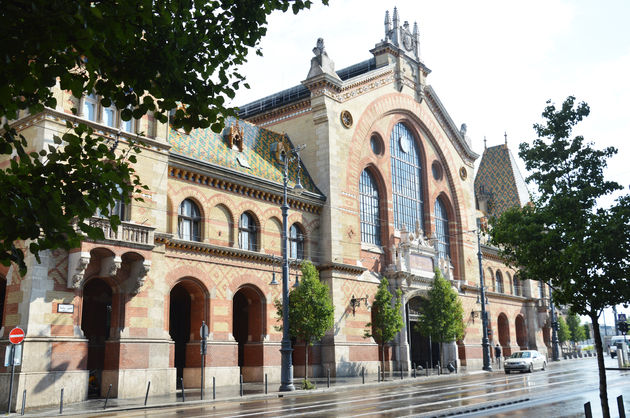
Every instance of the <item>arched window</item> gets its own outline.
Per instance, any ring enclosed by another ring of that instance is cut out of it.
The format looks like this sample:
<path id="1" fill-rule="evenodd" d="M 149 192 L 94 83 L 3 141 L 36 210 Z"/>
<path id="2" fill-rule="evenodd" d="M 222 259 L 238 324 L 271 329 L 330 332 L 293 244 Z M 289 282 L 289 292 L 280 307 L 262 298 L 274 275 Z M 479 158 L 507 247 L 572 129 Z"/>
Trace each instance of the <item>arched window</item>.
<path id="1" fill-rule="evenodd" d="M 365 169 L 361 174 L 359 183 L 360 203 L 361 235 L 362 242 L 378 245 L 381 245 L 381 227 L 379 207 L 379 194 L 374 180 L 371 174 Z"/>
<path id="2" fill-rule="evenodd" d="M 201 218 L 199 209 L 193 201 L 189 199 L 185 199 L 180 205 L 178 215 L 178 233 L 180 240 L 199 241 L 201 240 L 200 231 Z"/>
<path id="3" fill-rule="evenodd" d="M 503 279 L 502 276 L 501 272 L 498 270 L 496 272 L 496 284 L 495 286 L 496 292 L 500 293 L 504 293 Z"/>
<path id="4" fill-rule="evenodd" d="M 296 259 L 304 259 L 304 236 L 302 232 L 296 224 L 292 224 L 289 230 L 289 258 Z"/>
<path id="5" fill-rule="evenodd" d="M 449 235 L 448 216 L 445 208 L 440 199 L 436 199 L 434 207 L 435 217 L 435 229 L 437 241 L 437 245 L 438 257 L 443 258 L 450 257 L 450 242 Z"/>
<path id="6" fill-rule="evenodd" d="M 396 229 L 401 229 L 404 224 L 409 231 L 415 229 L 416 221 L 420 222 L 420 226 L 424 229 L 423 220 L 422 179 L 422 170 L 418 146 L 414 137 L 407 127 L 399 122 L 394 128 L 391 134 L 390 142 L 393 200 L 394 224 Z"/>
<path id="7" fill-rule="evenodd" d="M 241 249 L 253 251 L 257 251 L 257 245 L 256 226 L 254 218 L 252 214 L 246 212 L 241 215 L 239 225 L 239 244 Z"/>
<path id="8" fill-rule="evenodd" d="M 519 279 L 515 276 L 513 277 L 514 295 L 518 296 L 522 296 L 522 291 Z"/>

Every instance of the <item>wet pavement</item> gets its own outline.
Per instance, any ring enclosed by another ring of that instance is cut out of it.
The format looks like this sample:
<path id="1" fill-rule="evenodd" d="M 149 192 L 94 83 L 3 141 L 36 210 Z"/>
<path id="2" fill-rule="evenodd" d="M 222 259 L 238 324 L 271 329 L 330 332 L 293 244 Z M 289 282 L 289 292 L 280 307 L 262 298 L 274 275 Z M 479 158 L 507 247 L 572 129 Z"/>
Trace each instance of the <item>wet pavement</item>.
<path id="1" fill-rule="evenodd" d="M 367 376 L 363 385 L 361 377 L 332 380 L 329 389 L 325 379 L 315 379 L 319 389 L 312 391 L 295 391 L 279 398 L 276 384 L 269 386 L 270 394 L 264 395 L 264 385 L 245 385 L 244 396 L 240 397 L 239 387 L 222 387 L 216 391 L 216 400 L 212 402 L 212 391 L 207 391 L 204 402 L 199 400 L 199 391 L 186 391 L 186 403 L 179 395 L 150 397 L 147 409 L 143 408 L 144 399 L 120 400 L 108 400 L 107 410 L 103 410 L 104 400 L 93 400 L 64 407 L 64 415 L 149 416 L 200 417 L 204 416 L 263 417 L 291 416 L 346 417 L 380 416 L 385 417 L 416 416 L 484 416 L 561 417 L 584 416 L 584 402 L 591 402 L 593 416 L 600 416 L 597 363 L 595 357 L 561 361 L 550 364 L 547 371 L 505 375 L 502 370 L 455 375 L 406 377 L 401 381 L 399 375 L 380 383 L 376 383 L 376 376 Z M 608 394 L 612 416 L 618 416 L 616 397 L 623 394 L 626 410 L 630 412 L 630 371 L 607 370 Z M 50 416 L 59 414 L 58 408 L 27 411 L 28 416 Z M 606 358 L 607 367 L 617 367 L 616 361 Z"/>

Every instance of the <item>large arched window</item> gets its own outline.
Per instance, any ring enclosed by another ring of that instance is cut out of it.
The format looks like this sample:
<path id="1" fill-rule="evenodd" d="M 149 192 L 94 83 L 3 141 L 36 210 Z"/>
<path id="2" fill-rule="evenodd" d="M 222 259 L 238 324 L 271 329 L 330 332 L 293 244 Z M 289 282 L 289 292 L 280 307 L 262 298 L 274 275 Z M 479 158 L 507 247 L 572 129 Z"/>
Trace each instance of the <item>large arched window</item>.
<path id="1" fill-rule="evenodd" d="M 360 203 L 361 235 L 362 242 L 378 245 L 381 245 L 381 227 L 379 207 L 379 194 L 374 180 L 371 174 L 365 169 L 361 174 L 359 183 Z"/>
<path id="2" fill-rule="evenodd" d="M 502 275 L 500 271 L 498 269 L 496 272 L 496 283 L 495 288 L 496 292 L 500 293 L 504 293 L 504 287 Z"/>
<path id="3" fill-rule="evenodd" d="M 437 248 L 439 257 L 442 258 L 450 257 L 450 243 L 449 234 L 448 217 L 446 209 L 444 205 L 440 199 L 436 199 L 434 208 L 435 216 L 435 229 L 437 241 Z"/>
<path id="4" fill-rule="evenodd" d="M 304 259 L 304 236 L 300 228 L 296 224 L 292 224 L 289 230 L 289 257 L 293 259 Z"/>
<path id="5" fill-rule="evenodd" d="M 200 211 L 196 204 L 191 199 L 186 199 L 180 204 L 178 215 L 178 234 L 180 239 L 194 241 L 200 241 L 201 239 L 200 229 L 201 221 Z"/>
<path id="6" fill-rule="evenodd" d="M 257 251 L 257 245 L 256 226 L 254 218 L 252 214 L 246 212 L 241 215 L 239 225 L 239 244 L 241 249 L 253 251 Z"/>
<path id="7" fill-rule="evenodd" d="M 394 224 L 396 229 L 401 229 L 404 224 L 408 230 L 414 230 L 417 221 L 424 230 L 423 219 L 422 178 L 422 170 L 419 149 L 414 137 L 408 128 L 403 123 L 398 123 L 391 132 L 390 142 L 393 200 Z"/>

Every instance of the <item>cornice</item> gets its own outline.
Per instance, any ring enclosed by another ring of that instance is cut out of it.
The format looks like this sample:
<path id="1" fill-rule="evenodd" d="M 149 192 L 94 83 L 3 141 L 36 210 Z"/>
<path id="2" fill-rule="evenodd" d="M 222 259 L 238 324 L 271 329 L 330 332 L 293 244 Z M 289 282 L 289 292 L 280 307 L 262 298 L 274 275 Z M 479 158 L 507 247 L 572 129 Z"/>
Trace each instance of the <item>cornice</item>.
<path id="1" fill-rule="evenodd" d="M 169 177 L 220 190 L 224 192 L 236 193 L 250 198 L 268 202 L 280 206 L 283 201 L 283 185 L 225 168 L 195 160 L 179 154 L 170 153 L 168 172 Z M 320 214 L 326 197 L 309 191 L 304 191 L 299 198 L 289 195 L 287 199 L 289 205 L 292 209 L 310 213 Z"/>
<path id="2" fill-rule="evenodd" d="M 428 84 L 425 89 L 427 104 L 443 129 L 447 134 L 449 138 L 459 153 L 465 157 L 465 160 L 470 167 L 472 167 L 474 162 L 480 155 L 474 152 L 470 146 L 462 136 L 444 107 L 433 88 Z"/>
<path id="3" fill-rule="evenodd" d="M 365 267 L 359 266 L 342 263 L 329 263 L 317 267 L 319 271 L 327 271 L 329 270 L 338 271 L 356 274 L 361 274 L 369 269 Z"/>

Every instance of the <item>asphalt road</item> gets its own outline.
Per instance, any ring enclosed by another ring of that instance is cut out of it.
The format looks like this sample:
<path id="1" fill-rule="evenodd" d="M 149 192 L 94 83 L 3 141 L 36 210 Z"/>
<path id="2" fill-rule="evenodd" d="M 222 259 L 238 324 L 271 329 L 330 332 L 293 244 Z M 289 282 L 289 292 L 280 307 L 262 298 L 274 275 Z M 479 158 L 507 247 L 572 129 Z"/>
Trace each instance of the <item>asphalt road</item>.
<path id="1" fill-rule="evenodd" d="M 591 401 L 593 416 L 601 416 L 599 402 L 597 365 L 594 358 L 556 362 L 548 366 L 548 370 L 531 373 L 506 375 L 501 371 L 463 376 L 440 380 L 407 379 L 399 385 L 374 385 L 314 394 L 267 399 L 218 402 L 200 405 L 188 405 L 140 411 L 123 411 L 104 415 L 134 417 L 146 416 L 157 417 L 369 417 L 439 416 L 456 415 L 462 416 L 523 417 L 561 417 L 584 416 L 584 403 Z M 626 411 L 630 411 L 630 371 L 608 371 L 607 372 L 609 400 L 612 416 L 618 416 L 616 397 L 622 394 L 624 398 Z M 616 367 L 616 361 L 606 358 L 607 367 Z"/>

